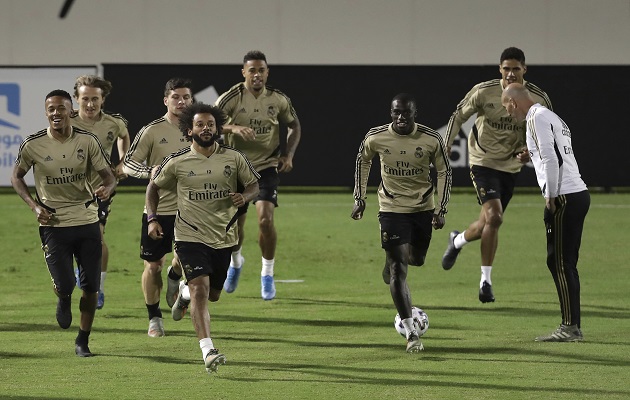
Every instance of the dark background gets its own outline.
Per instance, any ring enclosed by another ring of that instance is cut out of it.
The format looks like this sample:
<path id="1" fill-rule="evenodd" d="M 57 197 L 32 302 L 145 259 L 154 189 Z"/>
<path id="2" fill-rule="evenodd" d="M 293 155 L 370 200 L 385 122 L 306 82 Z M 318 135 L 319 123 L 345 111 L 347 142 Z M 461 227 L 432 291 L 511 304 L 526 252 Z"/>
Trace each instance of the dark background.
<path id="1" fill-rule="evenodd" d="M 389 110 L 392 97 L 401 92 L 413 93 L 417 98 L 419 111 L 417 122 L 436 129 L 446 125 L 457 104 L 474 85 L 480 82 L 500 77 L 498 66 L 271 66 L 268 84 L 281 90 L 291 98 L 302 125 L 302 138 L 294 159 L 294 171 L 281 175 L 281 186 L 329 186 L 352 187 L 355 160 L 360 142 L 371 127 L 391 122 Z M 624 153 L 630 143 L 629 129 L 623 117 L 627 86 L 618 83 L 630 75 L 630 66 L 529 66 L 525 78 L 545 90 L 551 99 L 554 109 L 571 129 L 574 149 L 582 176 L 589 187 L 630 186 L 630 178 L 626 172 L 629 163 Z M 165 114 L 166 108 L 163 103 L 163 89 L 167 80 L 175 76 L 192 78 L 195 93 L 213 84 L 219 95 L 243 79 L 240 65 L 177 65 L 103 64 L 104 75 L 115 87 L 107 100 L 106 109 L 121 113 L 129 122 L 129 130 L 132 139 L 142 126 Z M 471 186 L 467 168 L 453 168 L 453 186 Z M 524 168 L 518 179 L 518 186 L 537 186 L 533 168 Z M 370 178 L 370 185 L 377 185 L 379 169 L 375 159 Z M 129 178 L 120 184 L 130 185 L 147 183 Z M 460 140 L 466 140 L 464 133 L 460 131 Z"/>

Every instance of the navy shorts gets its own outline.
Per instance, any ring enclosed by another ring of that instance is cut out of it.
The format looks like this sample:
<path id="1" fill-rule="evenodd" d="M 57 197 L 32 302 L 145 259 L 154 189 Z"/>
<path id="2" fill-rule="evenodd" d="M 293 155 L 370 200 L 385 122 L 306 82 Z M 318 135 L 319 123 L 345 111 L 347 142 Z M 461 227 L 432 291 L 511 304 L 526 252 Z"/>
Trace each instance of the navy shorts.
<path id="1" fill-rule="evenodd" d="M 163 238 L 156 240 L 152 239 L 148 234 L 147 214 L 145 213 L 142 217 L 141 246 L 140 253 L 140 258 L 149 262 L 158 261 L 168 253 L 171 253 L 173 250 L 175 215 L 158 215 L 158 221 L 163 230 Z"/>
<path id="2" fill-rule="evenodd" d="M 39 231 L 46 262 L 56 291 L 64 296 L 72 293 L 76 284 L 74 273 L 73 259 L 76 258 L 78 264 L 81 288 L 90 294 L 98 291 L 100 283 L 102 248 L 99 222 L 90 224 L 68 227 L 39 226 Z"/>
<path id="3" fill-rule="evenodd" d="M 389 249 L 404 244 L 410 244 L 426 255 L 432 236 L 432 222 L 434 210 L 411 213 L 378 212 L 378 216 L 380 225 L 381 241 L 381 245 L 383 249 Z"/>
<path id="4" fill-rule="evenodd" d="M 280 180 L 276 167 L 270 167 L 259 172 L 260 178 L 258 182 L 259 186 L 259 195 L 252 201 L 255 203 L 261 200 L 268 201 L 274 204 L 275 207 L 278 207 L 277 196 L 277 191 Z M 246 214 L 250 203 L 247 203 L 238 209 L 237 216 Z M 239 184 L 237 187 L 237 192 L 243 192 L 244 187 Z"/>
<path id="5" fill-rule="evenodd" d="M 231 258 L 232 247 L 217 249 L 212 248 L 202 243 L 193 242 L 177 241 L 175 244 L 175 248 L 183 269 L 187 282 L 199 276 L 209 275 L 210 281 L 210 287 L 217 290 L 222 290 L 227 274 Z"/>
<path id="6" fill-rule="evenodd" d="M 476 191 L 479 204 L 483 204 L 489 200 L 494 199 L 499 199 L 502 205 L 503 211 L 506 209 L 514 193 L 515 184 L 518 173 L 510 173 L 476 165 L 472 165 L 470 169 L 470 175 Z"/>

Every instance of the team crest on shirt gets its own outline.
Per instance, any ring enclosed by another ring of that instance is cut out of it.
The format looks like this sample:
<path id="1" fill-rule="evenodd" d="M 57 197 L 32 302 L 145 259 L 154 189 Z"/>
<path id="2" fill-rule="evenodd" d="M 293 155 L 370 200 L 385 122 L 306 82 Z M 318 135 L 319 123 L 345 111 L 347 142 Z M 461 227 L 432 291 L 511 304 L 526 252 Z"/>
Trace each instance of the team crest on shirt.
<path id="1" fill-rule="evenodd" d="M 107 134 L 107 138 L 110 142 L 114 140 L 114 136 L 113 132 L 109 131 Z"/>
<path id="2" fill-rule="evenodd" d="M 422 158 L 424 156 L 423 149 L 421 147 L 417 147 L 415 150 L 414 156 L 417 158 Z"/>
<path id="3" fill-rule="evenodd" d="M 267 111 L 267 116 L 272 117 L 274 117 L 277 113 L 274 106 L 273 105 L 269 105 Z"/>
<path id="4" fill-rule="evenodd" d="M 226 165 L 223 172 L 224 176 L 229 178 L 232 174 L 232 168 L 228 165 Z"/>
<path id="5" fill-rule="evenodd" d="M 84 161 L 85 159 L 84 150 L 82 149 L 77 149 L 77 159 L 81 161 Z"/>

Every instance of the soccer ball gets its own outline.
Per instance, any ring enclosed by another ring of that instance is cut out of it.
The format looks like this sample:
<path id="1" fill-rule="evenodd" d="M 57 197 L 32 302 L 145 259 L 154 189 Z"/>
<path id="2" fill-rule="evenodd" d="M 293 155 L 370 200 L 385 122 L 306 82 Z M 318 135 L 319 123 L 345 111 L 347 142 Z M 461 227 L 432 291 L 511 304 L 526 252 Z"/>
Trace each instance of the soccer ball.
<path id="1" fill-rule="evenodd" d="M 419 336 L 423 336 L 429 327 L 429 322 L 428 315 L 421 309 L 417 307 L 413 306 L 412 309 L 412 317 L 416 326 Z M 396 331 L 402 336 L 406 338 L 406 332 L 399 314 L 396 314 L 394 324 Z"/>

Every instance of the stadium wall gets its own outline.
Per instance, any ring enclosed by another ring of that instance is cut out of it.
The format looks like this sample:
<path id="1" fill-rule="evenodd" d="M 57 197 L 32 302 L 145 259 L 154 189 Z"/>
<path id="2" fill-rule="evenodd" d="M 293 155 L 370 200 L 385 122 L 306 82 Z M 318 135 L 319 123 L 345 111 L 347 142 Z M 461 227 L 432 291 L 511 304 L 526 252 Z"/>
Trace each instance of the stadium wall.
<path id="1" fill-rule="evenodd" d="M 475 84 L 498 76 L 498 66 L 270 66 L 270 83 L 290 96 L 302 123 L 303 134 L 292 172 L 281 176 L 283 186 L 352 186 L 355 160 L 359 145 L 370 127 L 390 122 L 389 109 L 391 98 L 399 92 L 410 92 L 417 96 L 419 111 L 418 122 L 443 132 L 451 114 L 466 92 Z M 601 187 L 630 186 L 630 178 L 627 173 L 628 162 L 621 149 L 630 147 L 630 137 L 627 126 L 618 127 L 618 117 L 612 118 L 610 105 L 622 104 L 628 89 L 627 84 L 609 85 L 610 77 L 630 76 L 630 66 L 542 66 L 532 65 L 526 77 L 549 93 L 554 108 L 570 127 L 574 136 L 574 150 L 578 157 L 582 174 L 588 185 Z M 165 108 L 162 101 L 164 83 L 173 76 L 183 76 L 193 79 L 197 101 L 213 103 L 217 96 L 242 78 L 239 65 L 179 65 L 103 64 L 104 76 L 117 85 L 108 100 L 108 107 L 119 112 L 129 119 L 130 132 L 138 132 L 142 126 L 164 114 Z M 454 186 L 470 186 L 467 164 L 466 137 L 463 130 L 454 144 L 451 160 L 454 170 Z M 537 186 L 533 168 L 525 167 L 518 180 L 518 186 Z M 375 159 L 371 176 L 371 184 L 378 184 L 378 163 Z M 135 93 L 142 93 L 141 98 L 118 88 L 133 87 Z M 605 86 L 605 98 L 601 97 Z"/>

